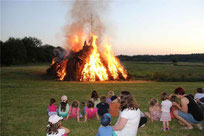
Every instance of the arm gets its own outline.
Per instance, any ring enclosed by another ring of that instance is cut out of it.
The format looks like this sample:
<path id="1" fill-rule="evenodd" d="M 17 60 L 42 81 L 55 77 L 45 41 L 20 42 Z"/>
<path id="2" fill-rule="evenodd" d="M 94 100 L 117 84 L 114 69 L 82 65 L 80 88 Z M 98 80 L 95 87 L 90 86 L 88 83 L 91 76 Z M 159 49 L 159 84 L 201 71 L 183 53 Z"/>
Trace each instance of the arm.
<path id="1" fill-rule="evenodd" d="M 80 122 L 80 114 L 78 110 L 77 113 L 77 121 Z"/>
<path id="2" fill-rule="evenodd" d="M 88 121 L 87 120 L 87 113 L 86 111 L 84 118 L 84 122 Z"/>
<path id="3" fill-rule="evenodd" d="M 189 112 L 188 111 L 188 106 L 187 108 L 188 101 L 186 100 L 187 98 L 186 99 L 182 98 L 181 101 L 181 106 L 175 102 L 174 101 L 172 105 L 175 106 L 180 110 L 185 113 Z"/>
<path id="4" fill-rule="evenodd" d="M 100 120 L 98 112 L 96 112 L 96 116 L 97 120 Z"/>
<path id="5" fill-rule="evenodd" d="M 119 131 L 123 129 L 125 126 L 128 120 L 128 119 L 121 117 L 120 118 L 120 119 L 118 123 L 114 126 L 113 127 L 114 132 L 115 131 Z"/>
<path id="6" fill-rule="evenodd" d="M 67 115 L 67 118 L 65 119 L 68 119 L 71 113 L 71 109 L 70 109 Z"/>
<path id="7" fill-rule="evenodd" d="M 150 118 L 151 122 L 153 122 L 153 115 L 152 110 L 153 109 L 149 108 Z"/>

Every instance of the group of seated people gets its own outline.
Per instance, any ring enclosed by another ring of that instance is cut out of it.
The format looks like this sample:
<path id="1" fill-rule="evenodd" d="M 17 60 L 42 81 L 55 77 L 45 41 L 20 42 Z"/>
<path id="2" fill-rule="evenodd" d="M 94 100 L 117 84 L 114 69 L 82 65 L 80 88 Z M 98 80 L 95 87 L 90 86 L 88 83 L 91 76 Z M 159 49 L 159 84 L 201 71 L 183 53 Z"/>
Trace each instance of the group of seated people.
<path id="1" fill-rule="evenodd" d="M 198 127 L 198 129 L 202 130 L 201 122 L 203 119 L 203 113 L 202 109 L 204 108 L 204 96 L 202 88 L 197 88 L 195 96 L 186 94 L 183 88 L 179 87 L 174 90 L 174 94 L 168 96 L 167 92 L 161 92 L 161 99 L 162 101 L 160 105 L 156 98 L 152 98 L 149 102 L 149 112 L 141 112 L 136 101 L 134 96 L 128 91 L 122 91 L 119 96 L 116 96 L 113 91 L 108 91 L 108 97 L 103 95 L 99 99 L 98 92 L 94 90 L 91 95 L 91 98 L 86 102 L 81 102 L 83 108 L 80 113 L 80 105 L 78 100 L 74 100 L 70 106 L 68 103 L 68 99 L 66 95 L 61 96 L 61 102 L 58 109 L 56 105 L 56 101 L 53 97 L 51 100 L 47 110 L 49 118 L 47 128 L 47 136 L 65 136 L 70 133 L 69 129 L 62 126 L 61 121 L 63 119 L 68 120 L 71 118 L 75 119 L 79 122 L 86 122 L 90 119 L 94 119 L 96 117 L 97 120 L 100 120 L 101 124 L 96 135 L 97 136 L 137 136 L 138 128 L 144 126 L 147 121 L 147 116 L 152 123 L 156 120 L 159 120 L 163 122 L 163 131 L 169 131 L 170 129 L 169 121 L 174 118 L 176 118 L 180 124 L 185 126 L 184 129 L 193 129 L 193 125 Z M 111 117 L 118 117 L 116 124 L 110 127 Z M 200 108 L 198 104 L 198 103 L 200 103 Z"/>

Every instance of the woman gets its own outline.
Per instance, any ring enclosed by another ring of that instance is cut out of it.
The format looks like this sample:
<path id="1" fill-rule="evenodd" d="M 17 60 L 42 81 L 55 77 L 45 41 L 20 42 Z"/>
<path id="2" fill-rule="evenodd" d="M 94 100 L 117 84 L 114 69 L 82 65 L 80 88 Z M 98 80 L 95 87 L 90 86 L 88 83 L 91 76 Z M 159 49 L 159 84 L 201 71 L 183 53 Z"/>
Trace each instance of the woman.
<path id="1" fill-rule="evenodd" d="M 117 135 L 118 136 L 136 136 L 137 134 L 139 124 L 140 120 L 140 109 L 139 109 L 137 104 L 134 98 L 130 92 L 126 91 L 122 91 L 120 95 L 120 109 L 121 111 L 117 122 L 113 128 L 113 129 Z"/>
<path id="2" fill-rule="evenodd" d="M 196 124 L 196 126 L 200 129 L 202 129 L 202 127 L 200 123 L 202 121 L 203 117 L 202 112 L 199 112 L 199 110 L 200 110 L 198 106 L 193 99 L 191 95 L 186 95 L 184 89 L 180 87 L 179 87 L 174 90 L 174 94 L 176 94 L 176 95 L 181 102 L 181 105 L 179 105 L 175 102 L 173 102 L 173 106 L 175 106 L 179 109 L 178 110 L 174 110 L 173 115 L 178 119 L 180 123 L 186 125 L 185 129 L 193 129 L 193 126 L 190 124 Z"/>

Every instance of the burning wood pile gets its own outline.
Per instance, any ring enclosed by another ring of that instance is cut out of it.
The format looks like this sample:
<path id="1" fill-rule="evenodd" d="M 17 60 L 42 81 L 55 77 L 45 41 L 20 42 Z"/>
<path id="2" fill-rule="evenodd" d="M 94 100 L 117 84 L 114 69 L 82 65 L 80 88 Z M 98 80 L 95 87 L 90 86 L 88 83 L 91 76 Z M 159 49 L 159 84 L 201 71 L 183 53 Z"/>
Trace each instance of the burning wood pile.
<path id="1" fill-rule="evenodd" d="M 126 69 L 122 66 L 117 58 L 113 55 L 112 51 L 111 46 L 107 45 L 103 45 L 106 47 L 103 53 L 100 53 L 98 49 L 97 42 L 97 37 L 96 35 L 92 35 L 91 39 L 87 42 L 85 41 L 82 49 L 78 51 L 71 51 L 68 56 L 66 54 L 62 59 L 58 59 L 54 56 L 53 61 L 50 68 L 47 69 L 47 74 L 53 78 L 58 80 L 79 81 L 97 81 L 116 80 L 127 80 L 131 77 L 128 73 Z"/>

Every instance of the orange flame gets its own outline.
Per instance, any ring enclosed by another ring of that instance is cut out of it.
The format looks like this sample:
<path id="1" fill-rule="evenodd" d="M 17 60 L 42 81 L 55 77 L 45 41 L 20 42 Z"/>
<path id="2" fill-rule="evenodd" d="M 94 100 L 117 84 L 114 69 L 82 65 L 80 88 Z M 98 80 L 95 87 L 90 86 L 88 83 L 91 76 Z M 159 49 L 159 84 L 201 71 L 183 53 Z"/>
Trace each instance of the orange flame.
<path id="1" fill-rule="evenodd" d="M 67 58 L 66 60 L 62 60 L 64 61 L 59 65 L 58 63 L 57 68 L 57 76 L 60 78 L 57 80 L 63 80 L 66 74 L 66 68 L 68 60 Z"/>
<path id="2" fill-rule="evenodd" d="M 96 42 L 97 36 L 94 35 L 93 37 L 92 46 L 93 47 L 90 57 L 86 60 L 87 62 L 84 67 L 81 74 L 82 76 L 81 81 L 96 81 L 96 77 L 98 77 L 100 81 L 108 80 L 108 76 L 107 71 L 102 62 L 101 63 L 100 55 L 97 48 Z"/>
<path id="3" fill-rule="evenodd" d="M 121 73 L 124 79 L 127 79 L 128 75 L 127 72 L 120 63 L 118 59 L 114 56 L 112 49 L 110 45 L 107 44 L 109 43 L 105 43 L 104 46 L 105 51 L 104 52 L 105 58 L 107 59 L 108 67 L 109 70 L 113 78 L 114 79 L 118 79 L 119 77 L 119 72 Z"/>

